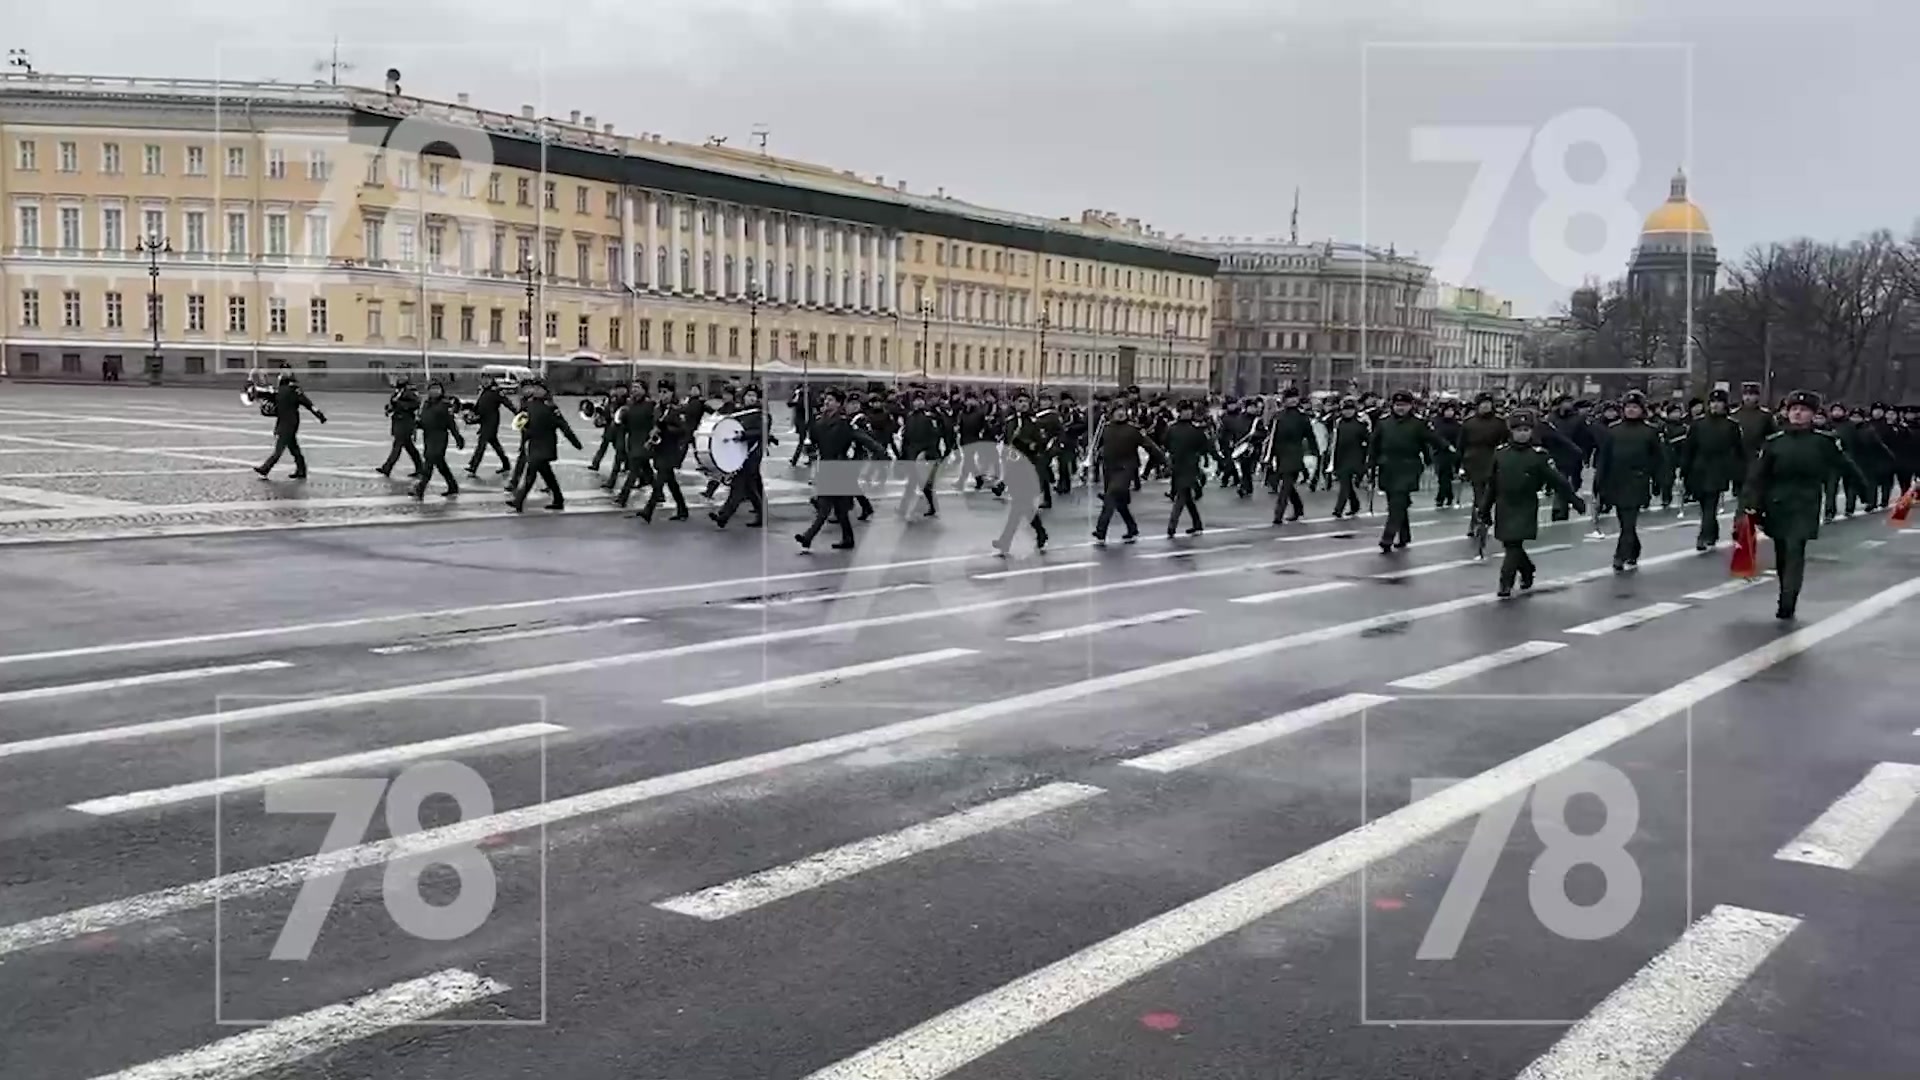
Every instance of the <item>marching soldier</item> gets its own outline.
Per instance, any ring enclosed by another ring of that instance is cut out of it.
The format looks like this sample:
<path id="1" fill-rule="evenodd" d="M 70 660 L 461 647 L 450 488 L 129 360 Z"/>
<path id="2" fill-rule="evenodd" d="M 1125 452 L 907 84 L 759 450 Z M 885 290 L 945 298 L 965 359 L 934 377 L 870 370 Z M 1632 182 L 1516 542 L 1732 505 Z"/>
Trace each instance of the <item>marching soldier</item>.
<path id="1" fill-rule="evenodd" d="M 1290 386 L 1282 392 L 1280 408 L 1270 418 L 1264 457 L 1277 481 L 1276 500 L 1272 523 L 1277 526 L 1304 516 L 1304 505 L 1297 489 L 1297 482 L 1306 465 L 1306 459 L 1315 449 L 1311 422 L 1300 408 L 1300 391 Z"/>
<path id="2" fill-rule="evenodd" d="M 500 463 L 497 473 L 506 474 L 510 469 L 510 462 L 500 442 L 498 433 L 503 409 L 508 412 L 517 412 L 511 401 L 499 389 L 496 377 L 490 373 L 481 375 L 482 385 L 474 404 L 478 420 L 474 451 L 465 471 L 467 477 L 477 477 L 478 469 L 488 449 L 492 449 Z"/>
<path id="3" fill-rule="evenodd" d="M 1740 428 L 1728 413 L 1726 391 L 1717 388 L 1710 393 L 1705 415 L 1691 424 L 1682 447 L 1681 471 L 1688 494 L 1699 504 L 1700 525 L 1696 540 L 1696 551 L 1709 551 L 1717 544 L 1719 536 L 1718 515 L 1721 496 L 1743 482 L 1746 465 Z"/>
<path id="4" fill-rule="evenodd" d="M 1522 591 L 1534 585 L 1535 567 L 1523 545 L 1538 535 L 1539 491 L 1550 487 L 1575 510 L 1584 515 L 1587 506 L 1543 448 L 1533 444 L 1534 424 L 1530 413 L 1518 409 L 1507 419 L 1511 440 L 1496 451 L 1490 463 L 1487 481 L 1477 490 L 1475 518 L 1491 527 L 1505 554 L 1499 571 L 1498 597 L 1510 599 L 1517 575 Z"/>
<path id="5" fill-rule="evenodd" d="M 624 384 L 617 384 L 610 389 L 600 406 L 601 425 L 601 439 L 588 465 L 589 470 L 598 471 L 605 456 L 611 449 L 613 456 L 613 468 L 617 476 L 623 455 L 620 443 L 621 431 L 613 422 L 613 418 L 621 407 L 628 403 L 628 387 Z"/>
<path id="6" fill-rule="evenodd" d="M 853 460 L 855 447 L 862 448 L 875 459 L 883 459 L 887 453 L 887 449 L 871 436 L 856 428 L 843 412 L 843 399 L 838 391 L 829 389 L 819 395 L 816 416 L 807 435 L 816 450 L 818 465 Z M 850 513 L 852 497 L 832 492 L 837 488 L 829 488 L 814 498 L 815 515 L 810 527 L 795 536 L 803 553 L 810 551 L 812 543 L 831 515 L 840 532 L 841 541 L 831 546 L 836 550 L 851 550 L 855 543 Z M 824 471 L 832 484 L 851 483 L 854 479 L 851 468 L 843 465 L 836 471 L 830 466 Z"/>
<path id="7" fill-rule="evenodd" d="M 1040 509 L 1050 509 L 1053 504 L 1053 495 L 1057 481 L 1053 474 L 1053 467 L 1059 455 L 1059 449 L 1064 441 L 1064 425 L 1059 413 L 1054 406 L 1051 393 L 1041 392 L 1034 419 L 1042 434 L 1042 443 L 1038 450 L 1041 455 L 1039 463 L 1045 477 L 1045 482 Z"/>
<path id="8" fill-rule="evenodd" d="M 648 501 L 635 516 L 650 524 L 654 513 L 668 493 L 675 503 L 675 512 L 669 520 L 684 521 L 690 516 L 678 481 L 677 472 L 684 459 L 692 429 L 687 425 L 686 414 L 677 402 L 675 384 L 670 380 L 661 380 L 656 387 L 654 426 L 650 442 L 650 467 L 652 471 L 652 483 Z"/>
<path id="9" fill-rule="evenodd" d="M 1241 498 L 1250 497 L 1254 481 L 1254 469 L 1250 454 L 1243 455 L 1236 452 L 1251 436 L 1254 426 L 1254 419 L 1237 399 L 1229 399 L 1224 406 L 1224 412 L 1219 425 L 1219 454 L 1222 465 L 1220 481 L 1222 488 L 1232 484 Z"/>
<path id="10" fill-rule="evenodd" d="M 1061 417 L 1060 435 L 1053 448 L 1052 470 L 1055 478 L 1054 493 L 1061 496 L 1070 495 L 1072 476 L 1087 435 L 1085 414 L 1080 409 L 1070 393 L 1062 392 L 1059 397 L 1059 413 Z"/>
<path id="11" fill-rule="evenodd" d="M 1570 490 L 1578 491 L 1582 483 L 1582 469 L 1594 450 L 1591 431 L 1577 404 L 1570 396 L 1562 394 L 1556 401 L 1553 415 L 1544 426 L 1541 442 L 1566 481 Z M 1556 497 L 1550 519 L 1557 522 L 1568 520 L 1569 500 Z"/>
<path id="12" fill-rule="evenodd" d="M 429 382 L 426 401 L 420 410 L 418 426 L 423 436 L 425 466 L 409 494 L 417 500 L 422 499 L 435 470 L 446 482 L 445 498 L 458 495 L 458 486 L 447 464 L 447 444 L 450 437 L 459 449 L 465 449 L 465 440 L 461 433 L 453 410 L 445 395 L 444 385 L 437 380 Z"/>
<path id="13" fill-rule="evenodd" d="M 1429 423 L 1437 440 L 1433 463 L 1437 488 L 1434 509 L 1442 509 L 1458 505 L 1454 489 L 1462 451 L 1463 425 L 1457 414 L 1457 402 L 1447 399 L 1439 404 L 1436 417 Z"/>
<path id="14" fill-rule="evenodd" d="M 1838 402 L 1833 402 L 1828 409 L 1826 429 L 1836 440 L 1844 453 L 1858 464 L 1859 432 L 1846 407 Z M 1844 481 L 1842 475 L 1837 471 L 1827 477 L 1824 487 L 1823 523 L 1833 521 L 1837 515 L 1839 490 L 1844 486 L 1846 493 L 1846 516 L 1851 517 L 1857 512 L 1860 493 L 1851 483 Z"/>
<path id="15" fill-rule="evenodd" d="M 1043 452 L 1047 435 L 1029 408 L 1030 400 L 1024 390 L 1014 398 L 1014 412 L 1007 422 L 1004 438 L 1006 448 L 1004 477 L 995 483 L 994 492 L 1008 497 L 1006 520 L 1001 533 L 992 544 L 1002 558 L 1010 553 L 1012 541 L 1022 520 L 1026 520 L 1034 533 L 1036 550 L 1044 550 L 1049 537 L 1040 514 L 1048 472 L 1038 455 Z"/>
<path id="16" fill-rule="evenodd" d="M 1209 453 L 1209 441 L 1205 432 L 1194 420 L 1194 403 L 1189 400 L 1181 400 L 1176 407 L 1176 422 L 1168 429 L 1166 449 L 1170 464 L 1173 505 L 1166 531 L 1169 538 L 1174 536 L 1183 510 L 1189 515 L 1192 523 L 1187 531 L 1190 536 L 1202 532 L 1204 528 L 1195 498 L 1205 483 L 1202 463 Z"/>
<path id="17" fill-rule="evenodd" d="M 1674 499 L 1676 486 L 1675 482 L 1689 425 L 1686 416 L 1686 410 L 1682 403 L 1676 400 L 1668 403 L 1658 428 L 1666 447 L 1665 462 L 1656 479 L 1662 511 L 1671 510 Z"/>
<path id="18" fill-rule="evenodd" d="M 320 423 L 326 424 L 326 416 L 316 408 L 298 384 L 295 375 L 290 371 L 283 371 L 278 378 L 274 395 L 275 409 L 275 446 L 268 458 L 254 470 L 263 478 L 268 476 L 283 452 L 290 454 L 295 467 L 290 479 L 299 480 L 307 477 L 306 461 L 298 442 L 297 435 L 301 421 L 300 410 L 304 408 L 313 414 Z"/>
<path id="19" fill-rule="evenodd" d="M 1144 448 L 1153 463 L 1163 459 L 1161 449 L 1131 422 L 1130 411 L 1123 402 L 1115 401 L 1102 432 L 1101 445 L 1095 450 L 1101 462 L 1103 481 L 1102 508 L 1096 520 L 1093 536 L 1097 544 L 1104 545 L 1111 519 L 1117 512 L 1126 528 L 1122 542 L 1131 543 L 1138 537 L 1138 527 L 1130 511 L 1130 497 L 1137 484 L 1141 466 L 1139 455 Z"/>
<path id="20" fill-rule="evenodd" d="M 1621 417 L 1612 422 L 1601 439 L 1595 460 L 1595 497 L 1614 509 L 1620 528 L 1612 563 L 1615 573 L 1636 568 L 1642 547 L 1637 532 L 1638 515 L 1649 505 L 1657 477 L 1668 468 L 1663 434 L 1646 422 L 1644 396 L 1638 391 L 1628 391 L 1621 405 Z"/>
<path id="21" fill-rule="evenodd" d="M 1897 442 L 1892 446 L 1897 492 L 1904 492 L 1912 489 L 1916 476 L 1920 474 L 1920 406 L 1906 405 L 1901 408 L 1901 418 L 1897 430 Z"/>
<path id="22" fill-rule="evenodd" d="M 928 409 L 926 400 L 921 393 L 915 391 L 910 400 L 910 410 L 902 425 L 900 460 L 924 465 L 909 464 L 908 482 L 903 489 L 899 514 L 904 517 L 914 501 L 914 492 L 911 480 L 915 468 L 925 468 L 925 479 L 918 492 L 928 505 L 922 516 L 931 518 L 938 516 L 938 506 L 934 491 L 934 476 L 947 435 L 939 419 Z"/>
<path id="23" fill-rule="evenodd" d="M 627 452 L 626 477 L 612 503 L 621 508 L 628 506 L 632 491 L 638 486 L 653 486 L 654 475 L 651 462 L 652 439 L 657 413 L 654 399 L 645 393 L 642 384 L 636 383 L 621 421 L 622 437 Z"/>
<path id="24" fill-rule="evenodd" d="M 1481 505 L 1485 487 L 1491 475 L 1494 453 L 1509 440 L 1509 423 L 1496 413 L 1493 395 L 1484 391 L 1476 397 L 1474 413 L 1462 423 L 1459 443 L 1462 468 L 1472 489 L 1471 505 Z"/>
<path id="25" fill-rule="evenodd" d="M 1360 416 L 1358 402 L 1350 395 L 1341 400 L 1337 417 L 1332 422 L 1329 438 L 1329 454 L 1332 459 L 1330 467 L 1338 486 L 1332 517 L 1337 518 L 1358 516 L 1361 505 L 1355 488 L 1366 474 L 1371 428 Z"/>
<path id="26" fill-rule="evenodd" d="M 1871 405 L 1866 423 L 1859 428 L 1858 465 L 1866 480 L 1864 490 L 1868 492 L 1866 510 L 1871 513 L 1886 507 L 1891 499 L 1896 473 L 1895 448 L 1899 441 L 1887 405 L 1881 401 Z"/>
<path id="27" fill-rule="evenodd" d="M 740 392 L 744 410 L 733 415 L 743 428 L 739 439 L 747 446 L 748 454 L 744 463 L 731 479 L 727 498 L 719 511 L 708 514 L 717 526 L 724 529 L 744 501 L 752 504 L 753 516 L 745 525 L 749 528 L 762 528 L 764 521 L 764 491 L 761 470 L 765 443 L 771 441 L 778 445 L 767 430 L 766 414 L 761 405 L 759 388 L 749 385 Z"/>
<path id="28" fill-rule="evenodd" d="M 1382 554 L 1406 548 L 1411 541 L 1410 510 L 1413 493 L 1418 490 L 1420 479 L 1432 458 L 1436 439 L 1424 421 L 1413 415 L 1413 395 L 1405 390 L 1393 392 L 1387 416 L 1383 416 L 1371 433 L 1367 470 L 1388 500 L 1387 518 L 1379 544 Z"/>
<path id="29" fill-rule="evenodd" d="M 1827 476 L 1835 470 L 1864 486 L 1865 478 L 1832 436 L 1812 426 L 1820 405 L 1819 395 L 1802 390 L 1789 396 L 1786 427 L 1768 436 L 1749 467 L 1741 494 L 1742 511 L 1756 515 L 1758 525 L 1773 538 L 1779 589 L 1776 619 L 1793 620 L 1804 577 L 1807 544 L 1819 534 L 1822 495 Z"/>
<path id="30" fill-rule="evenodd" d="M 517 513 L 523 510 L 525 500 L 537 478 L 544 483 L 552 498 L 547 510 L 564 510 L 564 494 L 551 466 L 558 456 L 558 439 L 563 436 L 576 450 L 584 449 L 562 413 L 548 397 L 544 383 L 532 382 L 525 390 L 522 410 L 526 418 L 522 431 L 524 464 L 508 504 Z"/>
<path id="31" fill-rule="evenodd" d="M 413 464 L 413 477 L 424 475 L 424 466 L 413 441 L 420 401 L 407 376 L 402 375 L 398 378 L 385 410 L 390 419 L 391 450 L 386 461 L 375 469 L 382 475 L 390 477 L 392 469 L 403 451 Z"/>
<path id="32" fill-rule="evenodd" d="M 1740 406 L 1732 411 L 1730 415 L 1742 432 L 1743 466 L 1742 481 L 1745 475 L 1744 466 L 1756 457 L 1762 444 L 1778 427 L 1775 414 L 1761 403 L 1761 389 L 1758 383 L 1748 382 L 1742 384 Z"/>

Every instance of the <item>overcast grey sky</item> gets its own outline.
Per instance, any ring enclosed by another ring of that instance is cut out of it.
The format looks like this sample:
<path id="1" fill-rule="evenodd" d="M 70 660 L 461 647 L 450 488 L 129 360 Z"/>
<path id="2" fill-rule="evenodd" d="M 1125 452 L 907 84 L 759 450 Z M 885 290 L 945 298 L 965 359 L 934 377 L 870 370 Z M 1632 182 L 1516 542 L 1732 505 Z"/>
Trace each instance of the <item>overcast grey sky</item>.
<path id="1" fill-rule="evenodd" d="M 1302 238 L 1361 239 L 1436 258 L 1460 218 L 1477 170 L 1473 163 L 1415 161 L 1415 128 L 1501 125 L 1531 131 L 1573 108 L 1599 109 L 1620 119 L 1640 160 L 1625 194 L 1635 222 L 1664 197 L 1672 168 L 1686 160 L 1723 254 L 1794 234 L 1845 239 L 1875 227 L 1911 229 L 1920 153 L 1911 132 L 1913 49 L 1920 5 L 1904 0 L 1318 0 L 571 0 L 565 3 L 507 3 L 502 0 L 200 0 L 163 9 L 129 0 L 0 1 L 0 45 L 29 47 L 42 70 L 307 80 L 337 34 L 355 80 L 376 84 L 386 67 L 402 68 L 409 92 L 451 99 L 459 90 L 506 112 L 530 102 L 557 116 L 576 108 L 621 126 L 694 142 L 719 133 L 744 146 L 755 122 L 771 126 L 771 150 L 992 205 L 1056 216 L 1100 206 L 1188 235 L 1285 235 L 1293 187 L 1302 189 Z M 1579 261 L 1537 257 L 1528 224 L 1546 195 L 1524 160 L 1509 185 L 1494 185 L 1482 226 L 1470 214 L 1454 259 L 1478 247 L 1467 276 L 1514 299 L 1522 314 L 1551 309 Z M 1567 159 L 1577 182 L 1597 177 L 1602 155 L 1588 144 Z M 1599 247 L 1600 224 L 1588 217 L 1570 232 L 1575 249 Z M 1457 157 L 1463 136 L 1427 134 Z"/>

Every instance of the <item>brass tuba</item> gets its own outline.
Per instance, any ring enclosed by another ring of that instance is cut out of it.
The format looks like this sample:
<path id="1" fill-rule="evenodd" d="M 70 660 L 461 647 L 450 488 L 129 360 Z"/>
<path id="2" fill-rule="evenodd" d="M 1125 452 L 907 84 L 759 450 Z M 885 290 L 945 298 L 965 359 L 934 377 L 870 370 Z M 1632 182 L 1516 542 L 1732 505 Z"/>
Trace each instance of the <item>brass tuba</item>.
<path id="1" fill-rule="evenodd" d="M 272 388 L 250 381 L 240 394 L 242 404 L 250 408 L 256 408 L 261 416 L 274 417 L 276 413 L 275 393 Z"/>

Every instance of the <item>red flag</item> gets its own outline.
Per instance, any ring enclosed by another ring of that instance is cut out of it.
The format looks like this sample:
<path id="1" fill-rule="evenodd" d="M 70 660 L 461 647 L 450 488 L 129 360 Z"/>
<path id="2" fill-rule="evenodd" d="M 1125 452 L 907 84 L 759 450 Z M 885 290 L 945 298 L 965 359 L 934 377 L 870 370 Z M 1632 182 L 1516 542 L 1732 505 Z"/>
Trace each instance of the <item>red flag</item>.
<path id="1" fill-rule="evenodd" d="M 1730 570 L 1732 576 L 1738 578 L 1753 578 L 1759 574 L 1758 541 L 1753 515 L 1743 513 L 1737 514 L 1733 526 L 1733 547 Z"/>
<path id="2" fill-rule="evenodd" d="M 1920 484 L 1904 493 L 1896 502 L 1888 522 L 1896 528 L 1904 528 L 1916 501 L 1916 491 L 1920 491 Z"/>

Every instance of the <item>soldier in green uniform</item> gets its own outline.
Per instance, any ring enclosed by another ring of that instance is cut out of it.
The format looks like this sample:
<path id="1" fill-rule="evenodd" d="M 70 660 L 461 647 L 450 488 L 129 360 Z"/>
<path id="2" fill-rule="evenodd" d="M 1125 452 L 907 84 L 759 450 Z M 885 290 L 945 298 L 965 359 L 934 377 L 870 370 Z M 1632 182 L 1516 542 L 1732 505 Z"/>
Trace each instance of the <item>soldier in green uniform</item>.
<path id="1" fill-rule="evenodd" d="M 1729 414 L 1741 430 L 1744 457 L 1742 479 L 1746 468 L 1758 454 L 1762 444 L 1778 427 L 1775 414 L 1761 403 L 1761 387 L 1756 383 L 1748 382 L 1742 384 L 1742 403 Z"/>
<path id="2" fill-rule="evenodd" d="M 1718 515 L 1721 497 L 1744 479 L 1746 464 L 1740 427 L 1727 413 L 1728 396 L 1725 390 L 1715 389 L 1710 394 L 1705 414 L 1691 424 L 1681 450 L 1681 471 L 1689 494 L 1699 505 L 1700 525 L 1696 540 L 1696 551 L 1709 551 L 1717 544 L 1719 536 Z"/>
<path id="3" fill-rule="evenodd" d="M 1411 543 L 1410 510 L 1413 493 L 1418 490 L 1421 477 L 1438 449 L 1438 439 L 1423 420 L 1413 415 L 1413 395 L 1406 391 L 1396 391 L 1392 396 L 1389 410 L 1372 429 L 1367 468 L 1387 497 L 1387 518 L 1379 544 L 1382 554 L 1407 547 Z"/>
<path id="4" fill-rule="evenodd" d="M 1548 454 L 1533 442 L 1533 417 L 1525 410 L 1517 410 L 1507 418 L 1511 440 L 1494 452 L 1487 481 L 1480 489 L 1474 510 L 1477 519 L 1492 526 L 1495 537 L 1502 543 L 1504 555 L 1499 574 L 1499 597 L 1510 598 L 1517 575 L 1522 590 L 1532 588 L 1536 568 L 1524 548 L 1524 543 L 1538 536 L 1539 493 L 1545 488 L 1550 488 L 1579 514 L 1586 514 L 1586 505 Z"/>
<path id="5" fill-rule="evenodd" d="M 1807 544 L 1819 534 L 1824 486 L 1828 476 L 1837 471 L 1845 478 L 1865 485 L 1865 478 L 1841 449 L 1836 438 L 1812 425 L 1821 403 L 1818 394 L 1801 390 L 1788 397 L 1787 426 L 1767 437 L 1748 470 L 1740 497 L 1743 511 L 1757 516 L 1757 523 L 1774 540 L 1779 597 L 1776 619 L 1793 619 L 1804 577 Z"/>
<path id="6" fill-rule="evenodd" d="M 1620 528 L 1612 563 L 1615 573 L 1636 567 L 1642 546 L 1636 530 L 1639 515 L 1648 506 L 1659 475 L 1666 469 L 1666 444 L 1662 431 L 1646 422 L 1644 396 L 1637 390 L 1628 392 L 1622 401 L 1620 418 L 1613 420 L 1601 435 L 1595 458 L 1595 497 L 1614 509 Z"/>
<path id="7" fill-rule="evenodd" d="M 1476 397 L 1474 414 L 1468 417 L 1461 426 L 1460 444 L 1462 465 L 1472 489 L 1471 505 L 1479 505 L 1490 477 L 1494 453 L 1509 440 L 1508 422 L 1496 412 L 1493 395 L 1483 391 Z"/>

